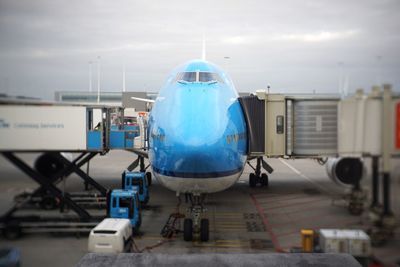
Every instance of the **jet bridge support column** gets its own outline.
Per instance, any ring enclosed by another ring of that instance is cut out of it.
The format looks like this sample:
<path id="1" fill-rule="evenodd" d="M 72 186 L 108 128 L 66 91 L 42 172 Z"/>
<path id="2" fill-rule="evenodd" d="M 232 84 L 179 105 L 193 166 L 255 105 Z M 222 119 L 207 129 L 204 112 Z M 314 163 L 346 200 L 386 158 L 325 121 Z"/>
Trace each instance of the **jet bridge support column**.
<path id="1" fill-rule="evenodd" d="M 384 210 L 383 211 L 383 221 L 386 218 L 393 217 L 393 214 L 390 208 L 390 183 L 391 161 L 391 141 L 390 143 L 391 137 L 391 120 L 388 118 L 391 118 L 391 111 L 390 107 L 391 99 L 391 85 L 384 85 L 383 100 L 383 118 L 387 118 L 383 120 L 383 154 L 383 205 Z"/>
<path id="2" fill-rule="evenodd" d="M 391 99 L 391 85 L 384 85 L 383 100 L 383 118 L 387 118 L 383 120 L 383 154 L 383 209 L 384 207 L 383 214 L 384 217 L 392 217 L 393 214 L 390 208 L 390 187 L 391 157 L 391 141 L 390 143 L 391 137 L 391 122 L 389 118 L 391 118 L 391 111 L 390 107 Z"/>
<path id="3" fill-rule="evenodd" d="M 375 208 L 378 206 L 379 202 L 379 157 L 375 156 L 373 157 L 372 158 L 372 199 L 371 208 Z"/>
<path id="4" fill-rule="evenodd" d="M 370 235 L 372 244 L 375 245 L 381 245 L 389 239 L 393 234 L 396 224 L 396 220 L 390 207 L 390 183 L 391 161 L 391 136 L 393 128 L 392 129 L 391 110 L 392 94 L 390 85 L 384 85 L 384 88 L 382 100 L 383 115 L 382 132 L 382 159 L 383 163 L 382 170 L 382 183 L 383 205 L 383 209 L 382 213 L 378 214 L 379 218 L 373 218 L 372 222 L 373 224 L 372 228 L 368 231 Z"/>
<path id="5" fill-rule="evenodd" d="M 380 190 L 379 183 L 379 156 L 372 156 L 371 161 L 372 159 L 372 185 L 371 183 L 372 191 L 372 199 L 369 210 L 369 217 L 371 221 L 375 222 L 380 220 L 380 218 L 382 211 L 382 207 L 379 202 L 379 188 Z"/>

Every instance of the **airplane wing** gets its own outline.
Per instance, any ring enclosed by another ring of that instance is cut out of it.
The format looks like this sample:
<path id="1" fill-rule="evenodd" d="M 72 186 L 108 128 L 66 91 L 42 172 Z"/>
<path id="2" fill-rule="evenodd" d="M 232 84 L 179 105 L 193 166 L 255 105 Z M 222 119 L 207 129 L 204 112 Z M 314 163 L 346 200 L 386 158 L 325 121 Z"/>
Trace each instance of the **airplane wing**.
<path id="1" fill-rule="evenodd" d="M 154 103 L 156 101 L 154 100 L 144 98 L 132 97 L 131 98 L 131 99 L 144 102 L 150 103 Z"/>

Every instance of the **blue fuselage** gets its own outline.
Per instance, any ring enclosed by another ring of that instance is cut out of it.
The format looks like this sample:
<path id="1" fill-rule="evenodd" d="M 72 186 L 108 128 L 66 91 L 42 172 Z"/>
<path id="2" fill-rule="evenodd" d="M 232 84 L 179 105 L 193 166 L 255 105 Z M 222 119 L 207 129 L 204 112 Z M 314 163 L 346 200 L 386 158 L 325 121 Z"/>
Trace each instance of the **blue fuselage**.
<path id="1" fill-rule="evenodd" d="M 208 62 L 198 60 L 190 62 L 176 69 L 170 76 L 166 84 L 160 91 L 149 117 L 149 158 L 155 176 L 167 187 L 180 193 L 205 193 L 221 191 L 232 185 L 238 178 L 243 170 L 246 159 L 247 143 L 246 124 L 241 107 L 237 99 L 238 95 L 231 81 L 223 71 Z"/>

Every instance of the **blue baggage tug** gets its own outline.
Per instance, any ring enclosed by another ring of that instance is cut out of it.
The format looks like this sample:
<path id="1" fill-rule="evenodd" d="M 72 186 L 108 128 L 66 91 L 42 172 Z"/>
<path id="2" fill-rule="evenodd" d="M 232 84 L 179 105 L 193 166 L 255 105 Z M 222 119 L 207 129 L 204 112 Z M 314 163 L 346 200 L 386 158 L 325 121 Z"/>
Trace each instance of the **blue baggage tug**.
<path id="1" fill-rule="evenodd" d="M 130 190 L 117 189 L 110 191 L 107 196 L 107 217 L 114 218 L 120 218 L 129 219 L 133 228 L 134 232 L 137 232 L 141 224 L 141 217 L 139 195 L 137 190 L 134 188 Z"/>
<path id="2" fill-rule="evenodd" d="M 136 189 L 137 193 L 138 191 L 139 201 L 143 204 L 147 204 L 149 200 L 149 193 L 148 186 L 149 188 L 148 180 L 145 172 L 132 172 L 127 170 L 122 173 L 122 187 L 123 189 L 134 190 Z"/>

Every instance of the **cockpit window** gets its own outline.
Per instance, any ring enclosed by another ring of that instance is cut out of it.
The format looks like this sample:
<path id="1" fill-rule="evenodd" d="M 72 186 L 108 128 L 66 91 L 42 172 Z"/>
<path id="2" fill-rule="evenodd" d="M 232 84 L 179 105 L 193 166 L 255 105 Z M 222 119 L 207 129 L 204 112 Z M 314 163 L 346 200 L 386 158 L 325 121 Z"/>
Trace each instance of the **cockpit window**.
<path id="1" fill-rule="evenodd" d="M 207 82 L 216 81 L 215 76 L 214 78 L 215 74 L 214 73 L 208 72 L 200 72 L 199 75 L 199 82 Z"/>
<path id="2" fill-rule="evenodd" d="M 178 73 L 176 80 L 179 82 L 193 82 L 210 83 L 214 83 L 218 82 L 222 83 L 222 81 L 217 73 L 207 72 L 180 72 L 182 73 Z"/>
<path id="3" fill-rule="evenodd" d="M 180 80 L 188 82 L 196 82 L 196 72 L 183 72 L 177 75 L 180 77 L 178 77 L 178 81 Z"/>

